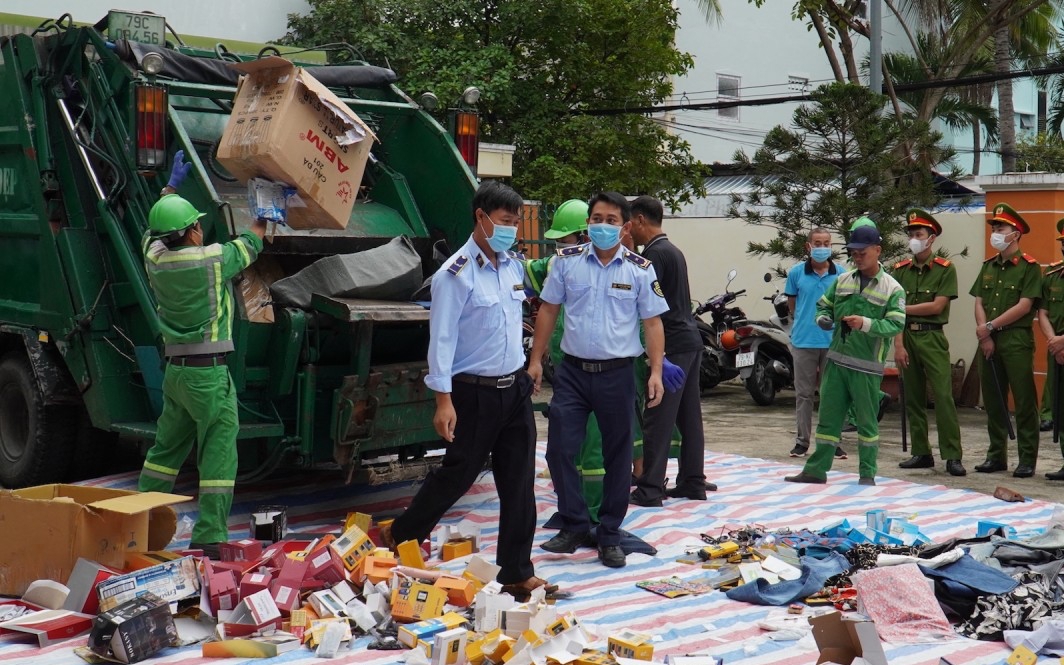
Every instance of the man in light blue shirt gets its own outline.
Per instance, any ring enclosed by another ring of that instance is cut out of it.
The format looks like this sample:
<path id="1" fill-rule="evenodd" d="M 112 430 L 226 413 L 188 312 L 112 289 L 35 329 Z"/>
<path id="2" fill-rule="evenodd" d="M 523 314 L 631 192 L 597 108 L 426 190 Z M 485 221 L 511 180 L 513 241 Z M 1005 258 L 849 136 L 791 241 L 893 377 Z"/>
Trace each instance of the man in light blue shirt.
<path id="1" fill-rule="evenodd" d="M 630 206 L 623 196 L 614 192 L 602 192 L 589 201 L 588 234 L 592 243 L 559 250 L 541 295 L 528 372 L 538 388 L 542 373 L 541 359 L 546 351 L 561 305 L 565 305 L 564 331 L 561 343 L 565 358 L 555 371 L 548 435 L 547 461 L 558 498 L 558 512 L 564 522 L 558 534 L 540 546 L 554 553 L 570 553 L 591 542 L 591 526 L 575 463 L 584 435 L 589 413 L 594 413 L 601 428 L 605 474 L 596 538 L 600 562 L 609 567 L 624 567 L 626 560 L 620 544 L 620 527 L 627 512 L 632 464 L 632 411 L 635 400 L 632 360 L 643 353 L 638 326 L 643 322 L 650 373 L 647 386 L 647 408 L 657 407 L 663 395 L 662 374 L 664 335 L 660 314 L 669 310 L 651 262 L 621 245 L 620 234 L 630 218 Z"/>
<path id="2" fill-rule="evenodd" d="M 536 430 L 531 402 L 533 382 L 523 369 L 522 304 L 525 298 L 523 265 L 514 253 L 508 251 L 515 241 L 523 200 L 513 189 L 494 181 L 485 181 L 473 198 L 474 230 L 471 237 L 434 276 L 431 283 L 430 338 L 426 385 L 436 393 L 435 431 L 448 443 L 441 465 L 431 471 L 407 510 L 380 533 L 385 545 L 393 549 L 398 542 L 427 539 L 441 517 L 473 484 L 490 456 L 500 503 L 499 531 L 496 560 L 501 569 L 497 577 L 505 591 L 524 599 L 534 588 L 545 587 L 549 595 L 558 588 L 535 576 L 530 557 L 536 517 L 534 498 L 534 457 Z"/>
<path id="3" fill-rule="evenodd" d="M 794 446 L 790 453 L 790 457 L 803 457 L 807 454 L 812 430 L 814 396 L 825 365 L 832 334 L 832 330 L 823 330 L 816 325 L 815 312 L 817 302 L 845 269 L 842 265 L 831 261 L 831 233 L 826 229 L 817 227 L 809 233 L 806 245 L 810 258 L 792 267 L 788 273 L 784 291 L 787 296 L 792 320 L 791 339 L 796 399 L 796 437 Z"/>

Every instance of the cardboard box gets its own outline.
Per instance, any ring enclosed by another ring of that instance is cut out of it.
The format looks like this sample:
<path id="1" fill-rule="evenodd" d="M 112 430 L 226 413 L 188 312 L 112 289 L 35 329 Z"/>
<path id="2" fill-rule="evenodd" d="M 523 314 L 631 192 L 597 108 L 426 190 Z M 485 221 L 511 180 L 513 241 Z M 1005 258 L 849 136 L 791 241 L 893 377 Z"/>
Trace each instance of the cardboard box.
<path id="1" fill-rule="evenodd" d="M 20 535 L 0 539 L 0 595 L 21 596 L 29 584 L 38 579 L 67 580 L 79 558 L 85 558 L 110 567 L 122 568 L 127 551 L 162 550 L 170 542 L 176 529 L 177 517 L 170 505 L 191 500 L 188 496 L 158 493 L 140 493 L 121 490 L 58 484 L 0 491 L 0 519 L 5 533 Z"/>
<path id="2" fill-rule="evenodd" d="M 375 548 L 374 544 L 363 530 L 356 526 L 352 526 L 338 539 L 334 541 L 329 545 L 339 556 L 347 570 L 354 570 L 362 559 L 369 555 Z"/>
<path id="3" fill-rule="evenodd" d="M 398 563 L 396 559 L 386 556 L 369 556 L 363 561 L 365 578 L 372 584 L 378 584 L 391 578 L 393 569 Z"/>
<path id="4" fill-rule="evenodd" d="M 205 585 L 210 607 L 217 617 L 217 612 L 233 610 L 240 600 L 237 579 L 233 572 L 226 570 L 211 570 L 208 562 L 205 574 Z"/>
<path id="5" fill-rule="evenodd" d="M 818 648 L 820 652 L 817 663 L 833 662 L 842 665 L 848 665 L 859 655 L 873 665 L 887 665 L 887 660 L 873 621 L 860 615 L 842 615 L 839 611 L 808 618 Z"/>
<path id="6" fill-rule="evenodd" d="M 281 624 L 281 612 L 268 591 L 261 591 L 244 598 L 229 615 L 224 617 L 220 626 L 225 637 L 242 637 L 248 635 L 252 632 L 272 626 L 279 628 Z"/>
<path id="7" fill-rule="evenodd" d="M 6 638 L 21 635 L 35 637 L 40 648 L 42 648 L 89 632 L 93 625 L 94 615 L 64 610 L 43 610 L 26 614 L 20 617 L 0 623 L 0 634 Z"/>
<path id="8" fill-rule="evenodd" d="M 134 663 L 150 657 L 164 648 L 175 643 L 177 639 L 177 632 L 167 601 L 153 594 L 146 593 L 115 608 L 98 615 L 93 623 L 88 645 L 92 651 L 106 658 L 125 663 Z"/>
<path id="9" fill-rule="evenodd" d="M 202 656 L 206 658 L 272 658 L 300 647 L 302 643 L 300 637 L 290 633 L 279 631 L 269 635 L 247 638 L 241 638 L 207 642 L 202 645 Z"/>
<path id="10" fill-rule="evenodd" d="M 448 561 L 472 554 L 474 550 L 474 544 L 472 540 L 468 539 L 452 540 L 442 544 L 440 558 L 444 561 Z"/>
<path id="11" fill-rule="evenodd" d="M 86 559 L 78 559 L 67 583 L 69 591 L 62 609 L 94 615 L 99 614 L 99 601 L 96 589 L 98 584 L 121 573 Z"/>
<path id="12" fill-rule="evenodd" d="M 332 548 L 327 547 L 309 556 L 306 576 L 312 579 L 321 580 L 330 585 L 346 580 L 346 573 L 344 563 Z"/>
<path id="13" fill-rule="evenodd" d="M 366 124 L 332 92 L 302 69 L 277 56 L 229 65 L 244 74 L 235 95 L 232 112 L 223 133 L 217 152 L 218 159 L 232 175 L 244 182 L 257 176 L 294 186 L 306 207 L 288 207 L 286 224 L 295 229 L 321 228 L 344 229 L 347 225 L 375 136 Z"/>
<path id="14" fill-rule="evenodd" d="M 454 612 L 448 612 L 442 616 L 399 626 L 397 634 L 398 641 L 408 647 L 413 648 L 419 640 L 427 640 L 439 633 L 460 627 L 468 621 L 463 616 Z"/>
<path id="15" fill-rule="evenodd" d="M 431 654 L 431 665 L 464 665 L 467 661 L 465 650 L 469 633 L 465 628 L 454 628 L 434 635 L 433 648 Z"/>
<path id="16" fill-rule="evenodd" d="M 398 587 L 393 590 L 391 597 L 391 610 L 393 618 L 397 621 L 418 621 L 441 616 L 446 599 L 446 595 L 444 591 L 436 587 L 402 578 Z"/>
<path id="17" fill-rule="evenodd" d="M 610 654 L 621 657 L 648 661 L 653 659 L 653 646 L 651 636 L 626 630 L 608 637 L 607 649 Z"/>
<path id="18" fill-rule="evenodd" d="M 473 582 L 468 579 L 444 576 L 437 579 L 434 583 L 435 586 L 443 590 L 447 595 L 447 602 L 458 607 L 468 607 L 473 601 L 476 592 L 476 588 Z"/>
<path id="19" fill-rule="evenodd" d="M 182 553 L 166 550 L 161 551 L 147 552 L 127 552 L 123 568 L 123 572 L 129 572 L 146 568 L 170 561 L 178 559 L 182 557 Z"/>
<path id="20" fill-rule="evenodd" d="M 396 550 L 401 565 L 418 569 L 424 569 L 425 565 L 420 544 L 415 540 L 408 540 L 397 545 Z"/>
<path id="21" fill-rule="evenodd" d="M 250 529 L 253 539 L 275 543 L 282 540 L 285 536 L 287 531 L 287 519 L 286 506 L 261 506 L 251 514 Z M 252 267 L 259 264 L 258 260 Z"/>
<path id="22" fill-rule="evenodd" d="M 239 590 L 239 596 L 242 599 L 252 594 L 268 589 L 272 580 L 270 574 L 250 572 L 243 575 L 240 581 Z"/>
<path id="23" fill-rule="evenodd" d="M 260 541 L 249 539 L 243 539 L 238 541 L 222 543 L 219 548 L 221 561 L 248 562 L 254 562 L 261 556 L 263 549 Z"/>
<path id="24" fill-rule="evenodd" d="M 107 611 L 144 594 L 151 593 L 168 603 L 200 595 L 201 584 L 196 563 L 193 557 L 188 556 L 176 560 L 107 579 L 97 585 L 97 593 L 101 611 Z"/>
<path id="25" fill-rule="evenodd" d="M 282 614 L 289 614 L 300 607 L 299 586 L 286 581 L 278 580 L 270 584 L 269 593 L 273 599 L 275 604 Z"/>

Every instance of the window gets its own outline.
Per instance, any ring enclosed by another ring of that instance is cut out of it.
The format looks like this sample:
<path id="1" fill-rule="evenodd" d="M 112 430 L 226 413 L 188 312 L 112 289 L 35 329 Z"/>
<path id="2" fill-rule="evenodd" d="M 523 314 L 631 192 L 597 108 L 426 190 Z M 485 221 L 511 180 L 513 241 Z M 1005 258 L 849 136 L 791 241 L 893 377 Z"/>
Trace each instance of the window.
<path id="1" fill-rule="evenodd" d="M 734 76 L 722 75 L 718 74 L 717 79 L 717 101 L 738 101 L 740 98 L 740 88 L 741 78 Z M 733 107 L 717 108 L 718 117 L 734 120 L 739 120 L 739 106 L 731 106 Z"/>
<path id="2" fill-rule="evenodd" d="M 1030 114 L 1018 114 L 1019 118 L 1019 128 L 1022 130 L 1033 130 L 1036 126 L 1036 119 L 1034 115 Z"/>

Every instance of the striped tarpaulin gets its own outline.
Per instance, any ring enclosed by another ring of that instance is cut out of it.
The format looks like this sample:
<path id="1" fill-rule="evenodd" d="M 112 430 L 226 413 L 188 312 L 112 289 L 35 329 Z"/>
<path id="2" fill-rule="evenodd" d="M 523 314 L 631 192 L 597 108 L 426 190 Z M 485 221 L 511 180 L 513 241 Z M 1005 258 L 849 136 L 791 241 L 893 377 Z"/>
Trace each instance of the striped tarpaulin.
<path id="1" fill-rule="evenodd" d="M 558 604 L 560 612 L 571 612 L 600 637 L 602 648 L 609 633 L 625 628 L 654 635 L 656 661 L 668 654 L 715 654 L 729 665 L 812 665 L 818 658 L 812 641 L 771 641 L 756 622 L 785 610 L 730 601 L 720 592 L 670 600 L 635 587 L 637 581 L 675 575 L 684 578 L 702 577 L 702 568 L 674 561 L 688 548 L 700 545 L 699 534 L 756 523 L 767 528 L 821 528 L 844 518 L 863 526 L 866 510 L 879 509 L 910 517 L 934 540 L 975 535 L 976 523 L 983 519 L 1013 524 L 1020 532 L 1046 527 L 1057 504 L 1036 501 L 1006 503 L 980 493 L 917 484 L 880 477 L 876 487 L 859 487 L 855 474 L 831 472 L 828 485 L 801 485 L 781 482 L 796 467 L 732 455 L 706 453 L 707 475 L 721 487 L 705 502 L 668 500 L 663 509 L 631 507 L 624 527 L 658 548 L 658 556 L 631 555 L 623 570 L 602 567 L 591 549 L 569 556 L 551 554 L 537 548 L 532 551 L 538 574 L 574 593 L 575 598 Z M 328 471 L 271 481 L 238 491 L 230 522 L 231 539 L 248 537 L 248 513 L 262 505 L 286 505 L 292 532 L 338 531 L 348 511 L 359 510 L 380 517 L 396 514 L 412 495 L 409 483 L 375 487 L 345 486 L 335 472 Z M 979 642 L 958 637 L 954 642 L 913 645 L 885 645 L 890 665 L 937 665 L 943 656 L 955 664 L 984 665 L 1001 663 L 1010 652 L 1003 643 Z M 482 527 L 482 555 L 493 559 L 499 507 L 491 475 L 486 473 L 445 517 L 445 522 L 474 521 Z M 0 663 L 32 663 L 36 665 L 72 665 L 84 663 L 71 650 L 85 640 L 72 640 L 41 650 L 22 644 L 0 641 Z M 242 659 L 202 659 L 199 646 L 167 650 L 149 662 L 168 665 L 246 662 Z M 365 650 L 364 638 L 331 663 L 400 663 L 402 653 Z M 556 508 L 549 480 L 540 478 L 536 484 L 539 524 L 545 522 Z M 181 517 L 173 546 L 187 544 L 196 504 L 177 505 Z M 135 472 L 91 481 L 95 485 L 128 489 L 136 487 Z M 300 649 L 269 662 L 320 664 L 308 649 Z M 184 474 L 175 492 L 195 493 L 195 474 Z M 446 569 L 462 569 L 465 559 L 445 563 Z M 541 530 L 536 536 L 536 545 L 550 537 L 552 531 Z M 538 469 L 545 469 L 542 443 L 538 455 Z"/>

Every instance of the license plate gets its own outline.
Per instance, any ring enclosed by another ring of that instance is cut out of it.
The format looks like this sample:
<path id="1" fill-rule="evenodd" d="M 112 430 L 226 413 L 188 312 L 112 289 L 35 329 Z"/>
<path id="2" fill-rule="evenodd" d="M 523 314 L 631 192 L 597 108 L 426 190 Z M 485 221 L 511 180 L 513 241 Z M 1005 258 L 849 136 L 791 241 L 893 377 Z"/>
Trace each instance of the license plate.
<path id="1" fill-rule="evenodd" d="M 756 352 L 737 353 L 735 365 L 738 368 L 749 367 L 754 365 L 756 356 Z"/>
<path id="2" fill-rule="evenodd" d="M 132 12 L 112 11 L 108 13 L 108 36 L 112 41 L 120 39 L 127 39 L 131 41 L 160 46 L 165 44 L 165 17 L 160 15 L 136 13 Z"/>

